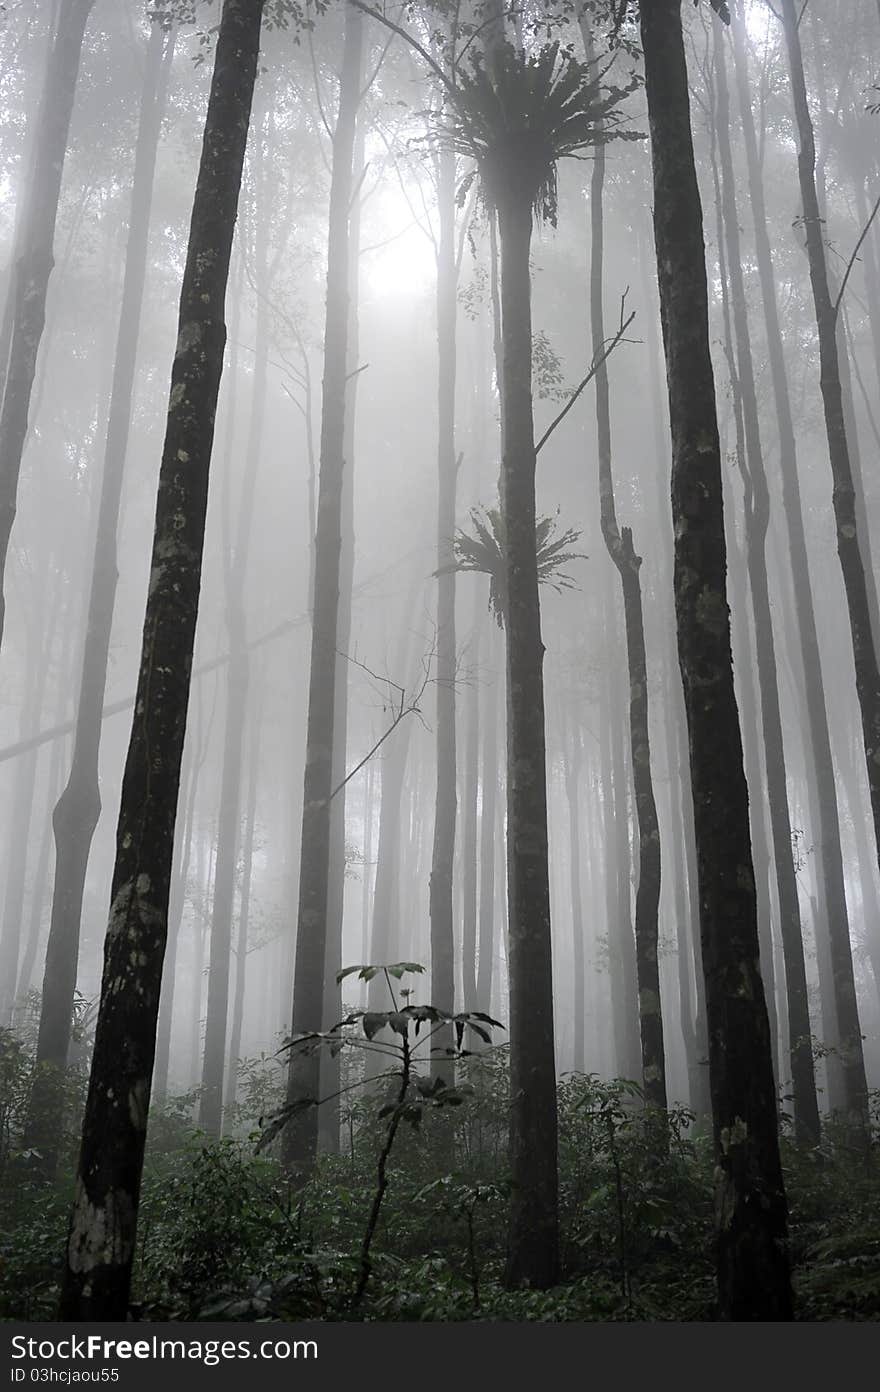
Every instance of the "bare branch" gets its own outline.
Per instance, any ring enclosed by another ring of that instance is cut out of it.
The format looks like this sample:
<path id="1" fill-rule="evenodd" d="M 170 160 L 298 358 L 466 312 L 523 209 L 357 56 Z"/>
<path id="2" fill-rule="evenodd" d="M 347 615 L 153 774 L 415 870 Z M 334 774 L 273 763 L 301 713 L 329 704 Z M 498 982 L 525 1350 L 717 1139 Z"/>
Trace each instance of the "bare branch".
<path id="1" fill-rule="evenodd" d="M 391 735 L 400 723 L 409 715 L 421 716 L 419 703 L 428 684 L 430 668 L 428 664 L 424 664 L 424 677 L 421 685 L 411 700 L 406 705 L 405 689 L 398 687 L 401 693 L 401 703 L 390 725 L 367 753 L 330 793 L 330 802 L 359 772 Z M 360 662 L 355 665 L 364 666 Z"/>
<path id="2" fill-rule="evenodd" d="M 835 319 L 838 314 L 848 280 L 859 252 L 866 238 L 874 220 L 880 208 L 880 194 L 874 205 L 862 230 L 847 264 L 833 307 L 833 312 Z"/>
<path id="3" fill-rule="evenodd" d="M 628 288 L 621 297 L 620 320 L 618 328 L 611 339 L 607 340 L 601 351 L 595 356 L 588 372 L 570 397 L 567 403 L 551 423 L 537 444 L 535 450 L 536 456 L 557 427 L 572 408 L 586 387 L 596 374 L 598 370 L 620 343 L 625 340 L 625 332 L 636 316 L 636 312 L 632 311 L 624 320 L 624 307 Z"/>

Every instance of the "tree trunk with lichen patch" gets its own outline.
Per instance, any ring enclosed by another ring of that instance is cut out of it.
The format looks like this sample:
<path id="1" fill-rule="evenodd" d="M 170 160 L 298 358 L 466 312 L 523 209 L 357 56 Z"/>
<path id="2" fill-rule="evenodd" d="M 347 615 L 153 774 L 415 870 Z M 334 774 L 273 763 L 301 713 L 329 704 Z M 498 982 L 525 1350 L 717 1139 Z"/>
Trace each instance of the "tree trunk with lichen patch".
<path id="1" fill-rule="evenodd" d="M 787 1320 L 793 1317 L 787 1248 L 787 1210 L 779 1153 L 768 1019 L 759 967 L 757 916 L 742 746 L 733 682 L 722 498 L 722 474 L 708 325 L 708 299 L 701 209 L 693 156 L 687 74 L 679 0 L 641 0 L 640 17 L 654 180 L 654 227 L 672 436 L 672 505 L 675 534 L 675 593 L 679 659 L 686 704 L 697 851 L 703 969 L 705 977 L 715 1155 L 718 1293 L 721 1317 L 730 1320 Z"/>
<path id="2" fill-rule="evenodd" d="M 174 831 L 198 605 L 213 428 L 225 346 L 224 302 L 258 56 L 264 0 L 224 0 L 180 301 L 179 325 L 159 483 L 153 549 L 137 697 L 123 782 L 101 996 L 59 1314 L 65 1320 L 124 1320 L 127 1313 L 150 1094 L 167 923 Z"/>

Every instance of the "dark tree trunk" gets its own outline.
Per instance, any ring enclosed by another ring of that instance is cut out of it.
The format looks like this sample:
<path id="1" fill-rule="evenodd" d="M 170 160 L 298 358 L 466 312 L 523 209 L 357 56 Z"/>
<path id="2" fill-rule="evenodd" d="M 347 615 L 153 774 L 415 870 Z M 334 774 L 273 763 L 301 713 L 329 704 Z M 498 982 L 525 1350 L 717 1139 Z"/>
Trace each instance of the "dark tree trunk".
<path id="1" fill-rule="evenodd" d="M 228 1058 L 225 1089 L 224 1105 L 227 1111 L 236 1103 L 247 976 L 248 936 L 252 885 L 257 793 L 259 770 L 261 725 L 258 717 L 253 717 L 249 753 L 250 766 L 248 780 L 246 818 L 242 852 L 242 871 L 236 951 L 235 984 L 232 1004 Z"/>
<path id="2" fill-rule="evenodd" d="M 346 465 L 343 481 L 340 582 L 337 642 L 339 653 L 348 653 L 351 641 L 355 539 L 354 524 L 355 428 L 359 375 L 359 287 L 361 208 L 360 188 L 364 169 L 364 133 L 362 121 L 357 124 L 353 161 L 353 176 L 357 190 L 351 208 L 349 228 L 349 323 L 347 348 L 349 381 L 345 406 L 344 458 Z M 341 968 L 346 869 L 346 809 L 347 787 L 343 786 L 332 801 L 331 813 L 328 912 L 323 1015 L 325 1027 L 330 1027 L 341 1018 L 341 989 L 336 977 Z M 326 1099 L 319 1111 L 319 1148 L 330 1153 L 338 1152 L 340 1128 L 340 1055 L 323 1052 L 320 1059 L 320 1095 Z M 335 688 L 333 788 L 343 783 L 347 766 L 349 663 L 338 662 Z"/>
<path id="3" fill-rule="evenodd" d="M 186 740 L 181 785 L 186 791 L 184 817 L 177 816 L 175 827 L 175 845 L 172 864 L 175 872 L 169 899 L 169 926 L 161 989 L 153 1077 L 152 1096 L 156 1101 L 164 1100 L 167 1094 L 180 932 L 185 904 L 194 836 L 195 802 L 202 759 L 198 757 L 200 743 L 201 707 L 200 702 L 192 752 Z"/>
<path id="4" fill-rule="evenodd" d="M 138 691 L 122 790 L 101 997 L 61 1299 L 61 1318 L 69 1320 L 125 1320 L 128 1305 L 166 935 L 174 831 L 197 613 L 213 428 L 225 346 L 224 302 L 258 56 L 263 0 L 224 0 L 183 281 L 165 441 L 160 472 L 151 572 Z"/>
<path id="5" fill-rule="evenodd" d="M 704 986 L 699 941 L 699 919 L 696 884 L 696 856 L 693 825 L 693 810 L 685 735 L 685 716 L 675 650 L 672 583 L 673 555 L 671 520 L 662 521 L 668 494 L 668 428 L 665 420 L 661 379 L 662 346 L 656 329 L 651 335 L 649 357 L 650 392 L 655 449 L 655 468 L 658 539 L 663 575 L 668 578 L 668 597 L 664 602 L 663 630 L 671 635 L 663 650 L 663 672 L 668 695 L 664 705 L 666 750 L 670 779 L 671 846 L 679 848 L 675 882 L 675 912 L 678 979 L 682 1033 L 687 1070 L 689 1103 L 699 1125 L 708 1124 L 710 1110 Z M 659 315 L 648 267 L 649 235 L 646 228 L 638 241 L 644 302 L 656 325 Z"/>
<path id="6" fill-rule="evenodd" d="M 621 688 L 619 666 L 606 658 L 600 689 L 600 751 L 602 814 L 604 837 L 603 875 L 605 884 L 606 927 L 611 1021 L 615 1072 L 617 1076 L 633 1080 L 639 1077 L 641 1062 L 635 941 L 632 913 L 631 873 L 632 857 L 626 775 L 624 698 Z M 604 653 L 610 653 L 616 644 L 619 626 L 615 619 L 616 605 L 609 576 L 604 595 Z"/>
<path id="7" fill-rule="evenodd" d="M 636 968 L 641 1052 L 641 1073 L 646 1103 L 666 1112 L 667 1098 L 658 950 L 661 877 L 661 847 L 651 765 L 646 654 L 640 574 L 642 558 L 635 553 L 631 528 L 619 528 L 616 515 L 612 467 L 610 396 L 607 363 L 601 361 L 595 374 L 598 448 L 600 519 L 606 549 L 621 578 L 629 688 L 629 727 L 631 763 L 638 832 L 639 866 L 635 911 Z M 595 148 L 591 188 L 591 249 L 590 304 L 593 354 L 598 359 L 605 344 L 603 293 L 604 269 L 604 210 L 605 148 L 600 142 Z M 588 59 L 594 57 L 589 32 L 584 21 Z"/>
<path id="8" fill-rule="evenodd" d="M 780 323 L 762 176 L 753 116 L 743 18 L 739 6 L 735 7 L 732 25 L 739 105 L 746 152 L 750 201 L 754 216 L 756 256 L 761 287 L 775 413 L 779 434 L 782 493 L 794 594 L 797 631 L 804 672 L 806 723 L 809 733 L 807 780 L 809 816 L 818 852 L 816 870 L 821 912 L 815 924 L 822 1003 L 824 1043 L 832 1045 L 837 1041 L 836 1013 L 828 944 L 833 937 L 849 943 L 849 924 L 845 891 L 835 773 L 832 756 L 824 686 L 804 524 L 793 417 Z M 840 1071 L 834 1056 L 828 1060 L 832 1080 Z M 829 1087 L 834 1103 L 838 1089 Z"/>
<path id="9" fill-rule="evenodd" d="M 742 749 L 734 692 L 725 576 L 726 556 L 721 490 L 722 475 L 708 328 L 708 301 L 701 210 L 693 157 L 687 75 L 679 0 L 641 0 L 640 17 L 654 177 L 654 226 L 672 436 L 672 505 L 675 534 L 675 592 L 679 656 L 687 714 L 697 850 L 702 949 L 709 1031 L 710 1082 L 715 1140 L 718 1283 L 721 1316 L 733 1320 L 789 1320 L 792 1314 L 787 1245 L 787 1211 L 779 1156 L 768 1019 L 760 973 L 756 905 Z"/>
<path id="10" fill-rule="evenodd" d="M 474 618 L 471 641 L 467 650 L 468 682 L 464 704 L 465 741 L 463 753 L 462 782 L 462 831 L 460 851 L 462 890 L 462 925 L 461 944 L 462 1002 L 464 1010 L 487 1009 L 487 1002 L 479 1000 L 477 992 L 477 894 L 478 884 L 477 861 L 477 813 L 479 766 L 479 716 L 480 642 L 479 625 L 481 618 L 478 599 L 474 606 Z"/>
<path id="11" fill-rule="evenodd" d="M 168 70 L 174 46 L 174 29 L 167 34 L 156 22 L 149 38 L 135 158 L 125 270 L 104 455 L 104 462 L 71 768 L 68 781 L 54 810 L 55 868 L 51 921 L 44 972 L 34 1085 L 29 1112 L 27 1143 L 41 1154 L 40 1168 L 45 1175 L 54 1174 L 59 1136 L 58 1115 L 61 1108 L 60 1079 L 68 1057 L 78 965 L 83 896 L 90 850 L 100 814 L 99 757 L 102 720 L 117 583 L 117 531 L 128 441 L 147 264 L 150 216 L 155 168 Z"/>
<path id="12" fill-rule="evenodd" d="M 820 216 L 815 177 L 815 143 L 806 90 L 798 26 L 798 10 L 793 0 L 781 0 L 781 11 L 790 72 L 798 140 L 798 169 L 807 249 L 820 353 L 820 381 L 833 484 L 833 500 L 838 550 L 847 602 L 876 844 L 880 855 L 880 673 L 872 631 L 866 574 L 859 543 L 854 484 L 844 416 L 837 342 L 837 311 L 831 297 L 825 254 L 824 224 Z M 850 944 L 839 932 L 832 934 L 830 943 L 847 1118 L 856 1145 L 868 1144 L 868 1098 Z"/>
<path id="13" fill-rule="evenodd" d="M 4 572 L 16 507 L 18 485 L 39 348 L 44 326 L 47 290 L 54 261 L 53 248 L 60 190 L 85 28 L 95 0 L 64 0 L 48 64 L 34 153 L 34 164 L 20 239 L 21 255 L 14 272 L 14 304 L 11 342 L 0 416 L 0 643 L 2 647 L 5 614 Z"/>
<path id="14" fill-rule="evenodd" d="M 505 541 L 507 676 L 507 832 L 511 1093 L 510 1150 L 512 1189 L 506 1278 L 509 1285 L 552 1286 L 558 1274 L 557 1124 L 548 858 L 543 659 L 536 553 L 535 452 L 532 394 L 531 286 L 529 261 L 532 225 L 531 191 L 517 187 L 514 172 L 498 199 L 501 250 L 501 295 L 503 350 L 504 449 L 502 463 L 501 507 Z"/>
<path id="15" fill-rule="evenodd" d="M 456 773 L 457 769 L 455 689 L 456 657 L 454 544 L 457 462 L 455 450 L 456 316 L 455 211 L 455 156 L 451 150 L 442 150 L 438 157 L 438 203 L 440 227 L 437 258 L 438 440 L 437 586 L 436 682 L 437 700 L 436 749 L 436 794 L 429 899 L 431 934 L 431 1001 L 442 1010 L 452 1011 L 454 1003 L 453 876 L 457 810 Z M 440 1051 L 433 1054 L 430 1068 L 434 1076 L 449 1078 L 449 1062 Z M 451 1034 L 441 1029 L 434 1038 L 438 1051 L 451 1045 Z"/>
<path id="16" fill-rule="evenodd" d="M 340 578 L 346 387 L 348 359 L 350 221 L 356 113 L 360 100 L 363 17 L 356 7 L 347 4 L 337 123 L 333 141 L 328 240 L 328 256 L 319 486 L 315 552 L 315 577 L 297 925 L 291 1034 L 295 1035 L 322 1029 L 329 883 L 336 672 Z M 282 1152 L 286 1169 L 303 1177 L 311 1172 L 317 1155 L 318 1107 L 308 1105 L 283 1131 Z M 292 1050 L 288 1075 L 287 1098 L 289 1104 L 319 1097 L 319 1055 Z"/>
<path id="17" fill-rule="evenodd" d="M 495 876 L 495 820 L 499 773 L 498 764 L 498 700 L 497 685 L 494 679 L 485 688 L 482 717 L 481 788 L 479 843 L 480 870 L 479 893 L 477 996 L 479 1008 L 491 1012 L 491 1003 L 494 972 L 496 897 Z"/>
<path id="18" fill-rule="evenodd" d="M 580 800 L 582 768 L 582 754 L 581 735 L 576 716 L 572 715 L 567 756 L 565 762 L 565 785 L 569 816 L 569 857 L 572 922 L 572 947 L 573 1069 L 579 1072 L 585 1071 L 585 967 L 583 901 L 581 882 L 581 864 L 584 852 L 580 826 Z"/>
<path id="19" fill-rule="evenodd" d="M 739 455 L 746 488 L 746 552 L 755 628 L 755 641 L 767 783 L 767 794 L 784 960 L 790 1061 L 794 1099 L 796 1137 L 800 1144 L 816 1146 L 821 1138 L 815 1080 L 805 961 L 794 860 L 776 659 L 765 548 L 770 518 L 770 499 L 763 456 L 742 263 L 729 123 L 730 115 L 725 52 L 720 26 L 715 27 L 715 66 L 718 100 L 716 125 L 721 167 L 721 206 L 746 450 Z M 767 953 L 762 971 L 769 988 L 771 961 Z M 763 799 L 757 783 L 752 790 L 752 801 Z"/>
<path id="20" fill-rule="evenodd" d="M 252 392 L 234 545 L 228 534 L 224 567 L 225 615 L 230 658 L 227 670 L 226 704 L 216 863 L 211 922 L 207 1010 L 198 1126 L 214 1139 L 221 1135 L 228 1020 L 233 922 L 240 839 L 242 766 L 250 680 L 250 663 L 244 598 L 253 528 L 253 515 L 263 443 L 269 364 L 269 287 L 267 233 L 268 201 L 263 195 L 267 183 L 264 168 L 262 129 L 254 142 L 255 230 L 254 238 L 256 314 Z M 228 499 L 232 496 L 232 425 L 230 421 L 230 447 L 225 484 Z"/>

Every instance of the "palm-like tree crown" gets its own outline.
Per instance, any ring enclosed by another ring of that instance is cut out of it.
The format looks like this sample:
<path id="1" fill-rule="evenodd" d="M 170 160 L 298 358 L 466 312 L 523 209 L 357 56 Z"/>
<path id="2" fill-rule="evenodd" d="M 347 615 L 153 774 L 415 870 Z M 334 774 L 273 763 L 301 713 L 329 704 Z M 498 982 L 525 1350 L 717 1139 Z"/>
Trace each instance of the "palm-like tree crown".
<path id="1" fill-rule="evenodd" d="M 444 128 L 455 150 L 475 159 L 486 201 L 495 206 L 513 191 L 528 197 L 535 215 L 555 225 L 557 201 L 556 164 L 563 157 L 578 157 L 586 149 L 613 138 L 640 139 L 638 132 L 620 130 L 619 102 L 636 86 L 635 80 L 625 87 L 603 86 L 604 70 L 577 60 L 556 41 L 529 55 L 505 42 L 493 54 L 491 64 L 481 55 L 473 56 L 470 73 L 461 73 L 456 82 Z"/>

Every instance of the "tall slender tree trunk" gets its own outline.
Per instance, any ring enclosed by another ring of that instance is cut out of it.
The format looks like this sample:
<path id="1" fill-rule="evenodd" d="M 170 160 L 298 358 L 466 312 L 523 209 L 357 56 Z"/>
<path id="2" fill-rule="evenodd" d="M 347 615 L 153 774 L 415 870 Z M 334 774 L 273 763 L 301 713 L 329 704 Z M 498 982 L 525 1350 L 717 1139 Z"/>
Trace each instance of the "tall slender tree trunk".
<path id="1" fill-rule="evenodd" d="M 250 414 L 234 546 L 225 559 L 224 575 L 227 631 L 230 655 L 227 671 L 226 710 L 216 864 L 211 927 L 206 1028 L 198 1125 L 211 1137 L 218 1138 L 221 1132 L 228 1021 L 233 922 L 240 837 L 242 765 L 250 679 L 245 593 L 265 421 L 269 355 L 269 288 L 267 229 L 268 201 L 261 196 L 267 186 L 262 132 L 254 144 L 256 329 Z M 231 492 L 233 480 L 227 475 L 226 486 Z"/>
<path id="2" fill-rule="evenodd" d="M 263 0 L 224 0 L 181 294 L 179 324 L 158 493 L 152 561 L 137 698 L 123 782 L 101 996 L 61 1298 L 61 1318 L 71 1320 L 124 1319 L 128 1308 L 167 922 L 174 831 L 198 603 L 213 428 L 225 346 L 224 300 L 258 58 Z"/>
<path id="3" fill-rule="evenodd" d="M 34 164 L 20 239 L 21 255 L 14 272 L 14 308 L 10 350 L 0 414 L 0 647 L 2 642 L 5 619 L 5 567 L 16 508 L 18 484 L 28 424 L 30 402 L 36 371 L 37 356 L 44 326 L 47 290 L 54 261 L 53 249 L 59 197 L 85 28 L 95 0 L 64 0 L 49 59 L 34 152 Z"/>
<path id="4" fill-rule="evenodd" d="M 200 743 L 201 705 L 199 701 L 197 722 L 193 740 L 193 751 L 185 741 L 182 786 L 186 789 L 184 818 L 178 817 L 175 824 L 175 846 L 172 864 L 177 868 L 169 897 L 169 927 L 161 990 L 153 1078 L 152 1095 L 155 1100 L 164 1100 L 167 1094 L 180 932 L 184 912 L 194 836 L 195 804 L 201 760 L 198 756 Z"/>
<path id="5" fill-rule="evenodd" d="M 436 792 L 433 843 L 429 890 L 429 908 L 431 928 L 431 1000 L 439 1008 L 452 1011 L 454 1000 L 453 876 L 457 812 L 455 571 L 454 552 L 457 462 L 455 448 L 456 316 L 455 211 L 455 156 L 451 150 L 442 150 L 437 157 L 440 229 L 437 258 L 438 434 L 437 591 L 436 679 L 437 703 L 436 746 Z M 437 1032 L 437 1051 L 432 1056 L 431 1068 L 433 1076 L 449 1078 L 449 1062 L 441 1051 L 453 1042 L 448 1031 Z"/>
<path id="6" fill-rule="evenodd" d="M 815 143 L 806 90 L 798 26 L 798 13 L 794 0 L 781 0 L 781 13 L 790 72 L 798 141 L 798 172 L 820 355 L 820 381 L 833 484 L 833 500 L 838 550 L 847 601 L 876 845 L 880 856 L 880 673 L 872 630 L 866 575 L 860 548 L 853 477 L 844 416 L 837 342 L 837 309 L 831 297 L 825 254 L 824 226 L 820 216 L 815 175 Z M 868 1144 L 868 1098 L 850 944 L 839 932 L 832 935 L 830 943 L 847 1118 L 856 1144 Z"/>
<path id="7" fill-rule="evenodd" d="M 640 572 L 642 558 L 636 554 L 630 527 L 619 528 L 616 516 L 612 464 L 610 396 L 607 364 L 602 360 L 595 374 L 601 530 L 608 554 L 618 572 L 622 588 L 629 687 L 629 729 L 632 773 L 638 831 L 639 865 L 635 912 L 636 965 L 643 1088 L 647 1104 L 665 1111 L 667 1105 L 665 1064 L 658 950 L 661 877 L 661 845 L 651 765 L 646 654 Z M 605 345 L 604 304 L 604 212 L 605 148 L 600 142 L 594 150 L 591 186 L 591 241 L 590 306 L 593 353 L 597 360 Z M 594 57 L 588 20 L 582 20 L 588 60 Z"/>
<path id="8" fill-rule="evenodd" d="M 348 361 L 350 220 L 353 186 L 352 172 L 357 109 L 360 101 L 363 16 L 354 6 L 346 5 L 338 120 L 333 141 L 330 200 L 319 489 L 315 553 L 315 576 L 297 924 L 294 970 L 292 1036 L 322 1029 L 326 954 L 339 593 L 340 585 L 346 386 Z M 286 1169 L 303 1176 L 311 1172 L 317 1155 L 318 1118 L 316 1102 L 319 1096 L 320 1061 L 316 1053 L 292 1049 L 286 1087 L 288 1104 L 307 1103 L 283 1131 L 282 1152 Z"/>
<path id="9" fill-rule="evenodd" d="M 747 163 L 749 195 L 754 217 L 755 249 L 761 288 L 775 414 L 779 435 L 783 505 L 794 594 L 796 624 L 805 680 L 803 684 L 808 734 L 807 759 L 807 787 L 810 821 L 817 849 L 817 883 L 820 912 L 815 923 L 825 1044 L 836 1045 L 837 1027 L 829 944 L 836 937 L 844 944 L 849 943 L 849 927 L 844 878 L 836 784 L 803 515 L 792 405 L 786 368 L 760 162 L 752 109 L 744 19 L 738 3 L 732 23 L 738 99 Z M 838 1087 L 831 1087 L 840 1071 L 832 1057 L 829 1081 L 832 1105 L 836 1105 Z"/>
<path id="10" fill-rule="evenodd" d="M 479 692 L 481 647 L 479 627 L 482 617 L 479 611 L 479 601 L 474 587 L 475 600 L 471 641 L 467 651 L 467 660 L 470 670 L 464 704 L 465 740 L 463 754 L 462 781 L 462 831 L 460 853 L 462 888 L 462 932 L 461 937 L 462 1003 L 465 1010 L 485 1009 L 487 1002 L 480 1002 L 477 991 L 477 925 L 478 903 L 477 836 L 479 777 Z"/>
<path id="11" fill-rule="evenodd" d="M 583 900 L 581 882 L 581 865 L 584 849 L 582 842 L 580 824 L 580 800 L 582 769 L 582 753 L 581 734 L 576 717 L 571 715 L 568 748 L 565 764 L 565 786 L 569 815 L 569 846 L 573 973 L 572 992 L 573 1026 L 573 1069 L 582 1073 L 585 1069 L 585 966 Z"/>
<path id="12" fill-rule="evenodd" d="M 494 678 L 484 688 L 481 728 L 481 792 L 479 838 L 479 858 L 480 862 L 478 940 L 477 999 L 481 1008 L 491 1012 L 496 931 L 495 822 L 499 775 L 498 760 L 498 685 Z"/>
<path id="13" fill-rule="evenodd" d="M 675 883 L 675 909 L 677 961 L 681 1024 L 687 1069 L 689 1103 L 699 1126 L 709 1119 L 711 1108 L 708 1081 L 708 1048 L 706 1034 L 705 994 L 699 939 L 693 808 L 684 726 L 685 715 L 675 652 L 672 583 L 673 555 L 671 522 L 657 528 L 661 573 L 669 579 L 668 614 L 662 617 L 663 628 L 671 634 L 663 649 L 663 671 L 668 693 L 664 703 L 666 748 L 670 780 L 671 847 L 678 847 Z M 652 332 L 648 362 L 655 455 L 656 504 L 660 518 L 666 506 L 668 483 L 668 431 L 665 423 L 661 379 L 662 346 L 657 331 Z M 639 247 L 644 301 L 650 315 L 659 317 L 649 272 L 650 232 L 640 226 Z"/>
<path id="14" fill-rule="evenodd" d="M 701 933 L 709 1032 L 710 1081 L 715 1142 L 718 1285 L 721 1317 L 738 1320 L 788 1320 L 792 1311 L 787 1245 L 787 1210 L 779 1155 L 769 1027 L 760 971 L 756 905 L 741 738 L 735 702 L 725 577 L 726 557 L 721 489 L 722 473 L 709 340 L 707 288 L 701 210 L 693 156 L 687 74 L 679 0 L 641 0 L 640 19 L 654 178 L 654 226 L 673 450 L 672 506 L 675 535 L 675 593 L 679 655 L 687 715 L 698 865 Z"/>
<path id="15" fill-rule="evenodd" d="M 355 430 L 359 375 L 359 311 L 361 212 L 360 187 L 364 169 L 364 132 L 362 120 L 357 123 L 353 159 L 353 176 L 356 188 L 350 212 L 349 233 L 349 277 L 348 384 L 345 407 L 344 457 L 346 465 L 343 481 L 340 582 L 337 641 L 338 652 L 348 654 L 351 640 L 355 541 L 354 520 Z M 333 800 L 331 811 L 328 917 L 323 1008 L 324 1027 L 330 1027 L 341 1018 L 341 989 L 336 977 L 341 969 L 346 873 L 346 813 L 347 787 L 343 785 Z M 322 1053 L 320 1060 L 320 1095 L 326 1099 L 319 1112 L 319 1147 L 330 1154 L 338 1152 L 340 1129 L 340 1054 Z M 348 740 L 349 663 L 344 661 L 337 664 L 335 688 L 333 787 L 338 788 L 345 778 Z"/>
<path id="16" fill-rule="evenodd" d="M 506 1278 L 509 1285 L 551 1286 L 558 1273 L 557 1121 L 548 858 L 543 659 L 536 553 L 535 450 L 532 394 L 532 354 L 530 256 L 532 221 L 531 192 L 518 186 L 514 170 L 498 198 L 501 258 L 504 430 L 501 506 L 505 542 L 507 678 L 507 834 L 511 1092 L 510 1147 L 512 1188 Z"/>
<path id="17" fill-rule="evenodd" d="M 784 961 L 790 1061 L 794 1098 L 796 1139 L 802 1144 L 816 1146 L 821 1136 L 815 1083 L 805 961 L 794 860 L 777 670 L 765 547 L 770 518 L 770 497 L 764 464 L 742 262 L 729 121 L 730 116 L 725 49 L 720 26 L 716 26 L 714 55 L 717 92 L 716 126 L 721 166 L 721 208 L 743 418 L 745 450 L 740 456 L 748 498 L 746 509 L 746 552 L 755 628 L 755 640 L 767 785 L 767 794 Z M 773 962 L 764 960 L 763 974 L 769 982 Z M 752 798 L 761 797 L 756 786 Z"/>
<path id="18" fill-rule="evenodd" d="M 253 875 L 253 863 L 257 794 L 259 772 L 261 723 L 258 718 L 253 717 L 249 745 L 249 766 L 245 828 L 242 851 L 242 871 L 236 951 L 235 984 L 232 1005 L 224 1102 L 227 1112 L 236 1102 L 244 1014 L 245 992 L 247 981 L 248 938 Z"/>
<path id="19" fill-rule="evenodd" d="M 604 845 L 603 874 L 605 885 L 608 966 L 611 1000 L 611 1027 L 614 1045 L 615 1069 L 617 1076 L 635 1080 L 639 1076 L 641 1060 L 635 939 L 632 914 L 630 825 L 627 792 L 624 702 L 619 665 L 608 661 L 605 666 L 600 689 L 600 756 Z M 619 632 L 614 595 L 609 579 L 604 588 L 604 652 L 610 652 L 616 644 Z"/>
<path id="20" fill-rule="evenodd" d="M 8 1025 L 13 1018 L 22 938 L 24 898 L 29 846 L 31 835 L 38 751 L 34 747 L 20 758 L 15 767 L 8 832 L 5 893 L 3 899 L 2 937 L 0 941 L 0 1025 Z M 36 621 L 29 624 L 26 639 L 26 680 L 19 727 L 21 737 L 35 734 L 41 720 L 52 647 L 57 633 L 63 586 L 63 581 L 57 582 L 48 614 L 44 620 L 45 576 L 37 576 L 34 603 Z"/>
<path id="21" fill-rule="evenodd" d="M 104 461 L 70 778 L 52 814 L 56 853 L 52 913 L 44 972 L 36 1065 L 27 1132 L 28 1145 L 41 1155 L 40 1169 L 47 1175 L 54 1173 L 57 1156 L 61 1074 L 67 1063 L 78 964 L 83 895 L 91 846 L 100 815 L 99 750 L 118 572 L 117 531 L 129 432 L 146 273 L 153 184 L 168 72 L 174 45 L 174 29 L 167 33 L 155 22 L 148 43 L 135 161 L 124 279 L 104 455 Z"/>

